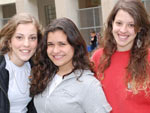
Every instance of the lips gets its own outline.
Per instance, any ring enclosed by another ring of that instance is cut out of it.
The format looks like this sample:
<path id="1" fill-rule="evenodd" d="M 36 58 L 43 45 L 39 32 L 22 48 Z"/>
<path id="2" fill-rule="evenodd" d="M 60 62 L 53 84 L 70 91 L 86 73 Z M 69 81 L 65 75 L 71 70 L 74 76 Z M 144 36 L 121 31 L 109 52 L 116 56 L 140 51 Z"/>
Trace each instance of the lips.
<path id="1" fill-rule="evenodd" d="M 118 35 L 119 40 L 123 41 L 127 40 L 129 36 L 127 35 Z"/>
<path id="2" fill-rule="evenodd" d="M 21 49 L 20 51 L 20 55 L 23 57 L 29 57 L 33 55 L 34 51 L 27 49 L 29 50 L 25 49 Z"/>
<path id="3" fill-rule="evenodd" d="M 21 52 L 25 53 L 29 53 L 31 51 L 29 50 L 21 50 Z"/>
<path id="4" fill-rule="evenodd" d="M 56 55 L 52 57 L 57 60 L 58 60 L 64 57 L 61 55 Z"/>

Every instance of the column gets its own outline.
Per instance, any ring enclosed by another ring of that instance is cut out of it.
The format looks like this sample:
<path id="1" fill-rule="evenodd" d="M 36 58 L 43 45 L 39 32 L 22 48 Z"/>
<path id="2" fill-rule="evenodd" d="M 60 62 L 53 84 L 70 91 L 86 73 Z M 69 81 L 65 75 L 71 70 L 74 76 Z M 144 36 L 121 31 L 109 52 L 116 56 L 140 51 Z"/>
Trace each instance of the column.
<path id="1" fill-rule="evenodd" d="M 24 12 L 30 13 L 31 14 L 38 20 L 39 20 L 38 11 L 38 9 L 37 0 L 16 0 L 16 9 L 17 13 Z"/>
<path id="2" fill-rule="evenodd" d="M 3 15 L 2 6 L 0 4 L 0 29 L 1 29 L 3 25 L 2 18 L 3 20 Z"/>
<path id="3" fill-rule="evenodd" d="M 101 0 L 102 11 L 103 23 L 104 24 L 105 24 L 110 13 L 112 9 L 117 1 L 118 0 Z"/>
<path id="4" fill-rule="evenodd" d="M 56 14 L 56 18 L 65 17 L 70 18 L 78 27 L 79 25 L 78 14 L 77 10 L 79 9 L 78 0 L 55 0 Z"/>

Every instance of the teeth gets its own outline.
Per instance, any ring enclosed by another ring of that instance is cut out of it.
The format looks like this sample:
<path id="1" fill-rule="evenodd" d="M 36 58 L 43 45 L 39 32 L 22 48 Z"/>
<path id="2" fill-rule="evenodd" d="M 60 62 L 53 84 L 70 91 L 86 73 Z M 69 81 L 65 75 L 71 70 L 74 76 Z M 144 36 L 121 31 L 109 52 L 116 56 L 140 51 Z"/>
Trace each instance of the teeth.
<path id="1" fill-rule="evenodd" d="M 28 50 L 22 50 L 22 52 L 26 53 L 30 51 Z"/>
<path id="2" fill-rule="evenodd" d="M 119 38 L 124 39 L 128 38 L 126 37 L 128 36 L 119 36 Z"/>
<path id="3" fill-rule="evenodd" d="M 56 58 L 61 58 L 63 56 L 53 56 Z"/>

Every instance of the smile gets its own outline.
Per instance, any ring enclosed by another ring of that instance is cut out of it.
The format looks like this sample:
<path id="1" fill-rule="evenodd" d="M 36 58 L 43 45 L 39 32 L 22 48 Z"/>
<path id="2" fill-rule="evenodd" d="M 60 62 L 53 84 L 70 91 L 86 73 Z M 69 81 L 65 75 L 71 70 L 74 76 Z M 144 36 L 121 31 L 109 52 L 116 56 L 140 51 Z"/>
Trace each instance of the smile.
<path id="1" fill-rule="evenodd" d="M 127 36 L 120 35 L 118 36 L 120 40 L 127 40 L 129 36 L 125 35 Z"/>

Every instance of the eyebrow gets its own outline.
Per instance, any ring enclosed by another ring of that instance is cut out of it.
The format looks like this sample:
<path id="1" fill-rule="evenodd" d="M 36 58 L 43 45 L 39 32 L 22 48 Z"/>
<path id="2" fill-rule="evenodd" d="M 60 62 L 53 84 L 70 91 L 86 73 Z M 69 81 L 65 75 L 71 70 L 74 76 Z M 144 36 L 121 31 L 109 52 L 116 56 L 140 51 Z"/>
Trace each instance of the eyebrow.
<path id="1" fill-rule="evenodd" d="M 18 35 L 22 35 L 23 37 L 23 34 L 21 33 L 15 33 Z M 36 35 L 38 34 L 31 34 L 28 36 Z"/>
<path id="2" fill-rule="evenodd" d="M 47 42 L 48 44 L 53 42 Z"/>
<path id="3" fill-rule="evenodd" d="M 18 33 L 15 34 L 19 35 L 23 35 L 24 34 Z"/>

